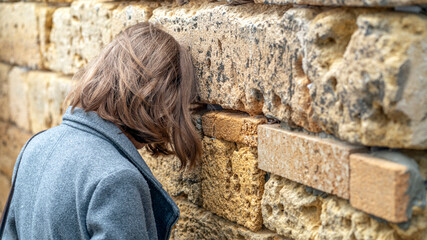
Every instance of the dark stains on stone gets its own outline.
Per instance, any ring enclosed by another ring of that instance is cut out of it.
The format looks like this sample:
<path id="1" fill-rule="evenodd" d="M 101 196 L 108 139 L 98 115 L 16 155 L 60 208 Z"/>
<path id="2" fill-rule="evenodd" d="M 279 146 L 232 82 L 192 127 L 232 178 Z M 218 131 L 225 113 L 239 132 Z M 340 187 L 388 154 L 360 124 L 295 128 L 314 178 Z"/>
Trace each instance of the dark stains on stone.
<path id="1" fill-rule="evenodd" d="M 404 90 L 410 73 L 410 65 L 411 65 L 409 60 L 407 60 L 400 66 L 399 71 L 396 77 L 397 77 L 397 81 L 398 89 L 396 93 L 395 100 L 397 102 L 401 100 L 403 95 Z"/>

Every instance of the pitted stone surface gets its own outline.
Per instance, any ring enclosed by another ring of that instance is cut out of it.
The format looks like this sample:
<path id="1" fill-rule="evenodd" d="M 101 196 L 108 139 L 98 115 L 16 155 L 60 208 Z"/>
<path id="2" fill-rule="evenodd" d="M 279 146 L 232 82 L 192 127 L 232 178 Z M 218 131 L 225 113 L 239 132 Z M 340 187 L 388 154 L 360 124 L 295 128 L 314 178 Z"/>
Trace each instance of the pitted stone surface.
<path id="1" fill-rule="evenodd" d="M 311 102 L 307 86 L 309 82 L 302 69 L 303 48 L 302 43 L 311 19 L 317 14 L 318 10 L 309 8 L 295 8 L 247 4 L 239 6 L 227 6 L 222 3 L 200 3 L 195 1 L 178 8 L 165 6 L 155 9 L 149 21 L 160 24 L 180 42 L 190 48 L 195 61 L 200 87 L 200 97 L 202 102 L 221 105 L 226 108 L 244 111 L 253 114 L 263 113 L 268 116 L 277 118 L 306 128 L 312 131 L 319 131 L 318 127 L 311 119 Z"/>
<path id="2" fill-rule="evenodd" d="M 10 118 L 11 122 L 17 125 L 18 127 L 27 131 L 31 131 L 29 118 L 27 93 L 28 91 L 27 78 L 28 72 L 25 68 L 15 67 L 8 73 L 8 83 L 9 87 L 8 91 L 9 97 L 9 104 L 10 114 Z"/>
<path id="3" fill-rule="evenodd" d="M 150 168 L 154 175 L 160 182 L 168 193 L 172 196 L 176 196 L 183 195 L 187 197 L 189 201 L 196 204 L 200 206 L 202 205 L 201 190 L 201 168 L 202 167 L 198 166 L 191 170 L 180 171 L 180 162 L 178 158 L 172 155 L 168 156 L 158 156 L 154 157 L 144 148 L 139 151 L 142 157 Z"/>
<path id="4" fill-rule="evenodd" d="M 34 68 L 43 68 L 45 61 L 44 56 L 49 40 L 50 29 L 52 25 L 51 20 L 53 12 L 55 8 L 41 3 L 21 3 L 1 3 L 0 10 L 0 60 L 11 63 Z"/>
<path id="5" fill-rule="evenodd" d="M 256 231 L 262 228 L 261 201 L 265 181 L 264 172 L 258 168 L 256 148 L 252 148 L 247 146 L 221 140 L 204 137 L 202 142 L 204 150 L 202 160 L 202 187 L 203 207 L 216 214 L 246 227 L 253 231 Z"/>
<path id="6" fill-rule="evenodd" d="M 353 208 L 347 201 L 331 195 L 325 198 L 319 197 L 315 197 L 305 192 L 305 186 L 293 182 L 276 175 L 272 175 L 266 184 L 262 204 L 263 218 L 266 227 L 281 234 L 292 239 L 319 239 L 323 240 L 338 239 L 361 239 L 396 240 L 400 239 L 411 240 L 424 240 L 427 233 L 427 209 L 423 210 L 419 209 L 414 210 L 414 214 L 409 229 L 405 230 L 398 227 L 397 225 L 388 223 L 381 223 L 371 217 L 367 214 Z"/>
<path id="7" fill-rule="evenodd" d="M 327 6 L 353 6 L 362 7 L 360 6 L 367 7 L 385 7 L 400 6 L 404 6 L 422 4 L 427 4 L 427 0 L 255 0 L 256 3 L 273 4 L 285 5 L 286 4 L 314 5 Z"/>
<path id="8" fill-rule="evenodd" d="M 180 210 L 180 218 L 171 234 L 171 239 L 178 240 L 198 240 L 202 239 L 211 240 L 233 240 L 237 239 L 258 240 L 284 240 L 287 239 L 275 233 L 265 229 L 255 232 L 253 232 L 244 227 L 224 219 L 189 202 L 181 198 L 175 200 Z"/>
<path id="9" fill-rule="evenodd" d="M 72 82 L 71 77 L 51 72 L 37 71 L 29 71 L 27 75 L 27 94 L 29 118 L 31 130 L 34 133 L 59 125 L 62 120 L 62 116 L 65 111 L 63 104 L 65 98 L 72 87 L 73 82 Z"/>
<path id="10" fill-rule="evenodd" d="M 9 178 L 1 173 L 0 174 L 0 212 L 2 212 L 7 201 L 9 193 L 9 190 L 11 186 Z"/>
<path id="11" fill-rule="evenodd" d="M 283 129 L 277 124 L 273 125 L 260 125 L 258 129 L 258 144 L 259 168 L 265 171 L 274 173 L 292 180 L 312 187 L 325 192 L 334 194 L 347 199 L 349 198 L 349 177 L 350 173 L 349 162 L 349 156 L 351 153 L 365 151 L 364 147 L 352 145 L 338 140 L 322 138 L 302 133 L 295 132 Z"/>
<path id="12" fill-rule="evenodd" d="M 6 64 L 0 63 L 0 121 L 5 121 L 5 122 L 9 121 L 9 117 L 10 113 L 9 108 L 9 95 L 8 74 L 12 67 L 11 66 Z"/>
<path id="13" fill-rule="evenodd" d="M 202 119 L 203 133 L 208 136 L 217 138 L 233 142 L 242 143 L 251 146 L 256 147 L 258 139 L 257 136 L 257 128 L 259 124 L 263 124 L 267 122 L 267 120 L 264 116 L 251 117 L 244 113 L 239 112 L 225 111 L 215 111 L 203 114 Z"/>
<path id="14" fill-rule="evenodd" d="M 319 14 L 311 23 L 306 46 L 306 56 L 304 64 L 308 76 L 313 82 L 310 92 L 313 102 L 314 115 L 325 130 L 344 140 L 375 146 L 386 146 L 396 148 L 408 148 L 423 149 L 427 146 L 427 83 L 424 79 L 427 74 L 427 62 L 424 57 L 427 52 L 427 17 L 415 14 L 386 12 L 356 12 L 352 10 L 341 11 L 336 9 Z M 351 35 L 350 28 L 355 30 Z M 357 20 L 352 24 L 352 18 Z M 337 31 L 342 28 L 347 31 Z"/>

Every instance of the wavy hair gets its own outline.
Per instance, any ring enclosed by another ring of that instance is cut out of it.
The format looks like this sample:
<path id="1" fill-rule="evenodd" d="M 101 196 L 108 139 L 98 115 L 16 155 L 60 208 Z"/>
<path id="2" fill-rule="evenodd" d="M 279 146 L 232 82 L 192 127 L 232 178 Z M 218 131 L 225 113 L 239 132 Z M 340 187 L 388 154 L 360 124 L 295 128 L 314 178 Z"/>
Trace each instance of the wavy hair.
<path id="1" fill-rule="evenodd" d="M 128 28 L 116 36 L 101 52 L 97 57 L 90 61 L 88 65 L 73 77 L 79 81 L 66 99 L 73 108 L 80 107 L 87 111 L 94 111 L 102 118 L 112 122 L 122 129 L 125 133 L 129 134 L 137 141 L 145 144 L 149 152 L 155 156 L 159 154 L 174 154 L 181 160 L 181 167 L 187 166 L 192 167 L 200 160 L 201 152 L 201 143 L 200 138 L 192 122 L 190 111 L 190 104 L 195 99 L 196 85 L 193 66 L 190 54 L 169 34 L 148 23 L 139 23 Z"/>

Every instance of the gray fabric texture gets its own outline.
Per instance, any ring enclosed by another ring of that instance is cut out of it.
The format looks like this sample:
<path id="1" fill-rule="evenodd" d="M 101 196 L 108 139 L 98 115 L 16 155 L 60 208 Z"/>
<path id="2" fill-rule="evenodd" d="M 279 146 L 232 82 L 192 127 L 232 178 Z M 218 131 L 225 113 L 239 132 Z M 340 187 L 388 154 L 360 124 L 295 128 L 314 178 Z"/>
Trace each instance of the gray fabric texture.
<path id="1" fill-rule="evenodd" d="M 63 118 L 63 123 L 36 136 L 29 143 L 25 151 L 20 153 L 22 157 L 18 173 L 14 169 L 14 177 L 17 177 L 14 194 L 3 239 L 168 239 L 171 228 L 178 218 L 179 210 L 171 198 L 163 189 L 160 183 L 156 180 L 130 140 L 112 123 L 102 119 L 94 112 L 85 113 L 82 109 L 76 108 L 72 113 L 70 107 Z"/>

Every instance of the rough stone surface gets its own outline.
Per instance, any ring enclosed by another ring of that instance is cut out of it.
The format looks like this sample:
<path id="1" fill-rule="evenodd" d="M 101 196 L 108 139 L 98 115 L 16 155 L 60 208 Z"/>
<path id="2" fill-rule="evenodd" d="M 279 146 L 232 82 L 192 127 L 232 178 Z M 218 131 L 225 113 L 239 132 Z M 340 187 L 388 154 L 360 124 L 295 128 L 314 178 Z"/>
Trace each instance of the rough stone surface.
<path id="1" fill-rule="evenodd" d="M 200 206 L 202 205 L 201 190 L 201 166 L 198 166 L 191 170 L 180 171 L 180 162 L 178 158 L 174 156 L 151 156 L 149 152 L 144 148 L 139 151 L 142 157 L 150 168 L 154 175 L 161 183 L 166 191 L 172 196 L 178 196 L 182 195 L 187 197 L 189 201 L 196 204 Z"/>
<path id="2" fill-rule="evenodd" d="M 10 183 L 10 179 L 6 176 L 0 173 L 0 212 L 2 212 L 7 201 L 9 190 L 11 185 Z"/>
<path id="3" fill-rule="evenodd" d="M 406 193 L 409 187 L 409 181 L 410 175 L 407 167 L 403 165 L 382 159 L 373 157 L 367 154 L 352 154 L 350 157 L 350 167 L 351 171 L 350 182 L 350 202 L 352 206 L 363 211 L 392 222 L 404 222 L 408 220 L 406 213 L 406 209 L 409 202 L 409 197 Z"/>
<path id="4" fill-rule="evenodd" d="M 0 63 L 0 121 L 9 121 L 9 117 L 10 113 L 9 108 L 9 95 L 8 90 L 9 92 L 8 77 L 9 71 L 11 70 L 11 66 L 6 64 Z"/>
<path id="5" fill-rule="evenodd" d="M 27 76 L 28 92 L 27 96 L 31 131 L 34 133 L 59 125 L 62 120 L 62 116 L 66 109 L 64 109 L 63 103 L 66 96 L 71 89 L 72 85 L 71 77 L 61 75 L 56 73 L 37 71 L 30 71 Z"/>
<path id="6" fill-rule="evenodd" d="M 264 116 L 251 117 L 244 113 L 227 111 L 215 111 L 206 113 L 202 117 L 203 129 L 203 133 L 208 136 L 217 138 L 233 142 L 242 143 L 251 146 L 256 147 L 258 138 L 257 137 L 257 127 L 259 124 L 263 124 L 267 122 L 267 120 Z"/>
<path id="7" fill-rule="evenodd" d="M 9 96 L 9 104 L 10 114 L 10 118 L 11 122 L 16 124 L 19 127 L 27 131 L 30 131 L 30 127 L 28 107 L 27 91 L 28 93 L 27 79 L 28 71 L 23 68 L 15 67 L 8 73 L 8 80 L 9 90 L 8 88 Z"/>
<path id="8" fill-rule="evenodd" d="M 201 239 L 212 240 L 234 240 L 238 239 L 257 240 L 286 240 L 283 237 L 275 233 L 264 229 L 257 232 L 253 232 L 244 227 L 224 219 L 189 202 L 182 198 L 175 200 L 180 209 L 180 218 L 171 234 L 171 239 L 178 240 L 197 240 Z"/>
<path id="9" fill-rule="evenodd" d="M 427 17 L 422 15 L 404 13 L 382 12 L 376 13 L 363 10 L 346 10 L 334 9 L 320 14 L 312 21 L 306 43 L 304 68 L 309 78 L 313 83 L 310 90 L 313 105 L 314 116 L 325 130 L 344 140 L 375 146 L 386 146 L 396 148 L 408 148 L 423 149 L 427 146 L 427 83 L 424 79 L 427 74 L 427 62 L 425 58 L 427 51 Z"/>
<path id="10" fill-rule="evenodd" d="M 261 203 L 265 180 L 264 172 L 258 169 L 257 156 L 256 148 L 252 148 L 247 146 L 221 140 L 204 137 L 203 141 L 202 172 L 202 187 L 203 207 L 212 212 L 244 226 L 253 231 L 256 231 L 262 228 Z"/>
<path id="11" fill-rule="evenodd" d="M 44 56 L 49 40 L 49 35 L 52 23 L 51 22 L 52 15 L 55 8 L 41 3 L 2 3 L 0 6 L 0 60 L 15 64 L 17 64 L 34 68 L 43 68 L 45 60 Z"/>
<path id="12" fill-rule="evenodd" d="M 410 5 L 423 4 L 427 4 L 427 0 L 255 0 L 256 3 L 273 4 L 285 5 L 286 4 L 301 4 L 327 6 L 354 6 L 361 7 L 359 6 L 368 7 L 384 7 L 401 6 Z"/>
<path id="13" fill-rule="evenodd" d="M 400 228 L 395 224 L 385 223 L 381 223 L 371 217 L 367 214 L 353 208 L 347 201 L 331 195 L 325 198 L 319 197 L 313 197 L 312 195 L 305 193 L 305 186 L 297 184 L 276 175 L 272 175 L 268 182 L 266 183 L 262 207 L 264 221 L 266 227 L 283 235 L 292 239 L 319 239 L 323 240 L 338 239 L 361 239 L 390 240 L 424 240 L 427 235 L 427 210 L 417 209 L 414 213 L 409 229 L 405 230 Z"/>
<path id="14" fill-rule="evenodd" d="M 302 126 L 312 131 L 319 131 L 318 126 L 311 120 L 311 111 L 310 98 L 307 86 L 309 82 L 302 69 L 302 43 L 311 20 L 319 10 L 306 8 L 295 8 L 249 4 L 238 6 L 227 6 L 222 3 L 202 3 L 195 1 L 177 8 L 165 6 L 155 9 L 150 21 L 161 25 L 184 45 L 189 46 L 195 61 L 200 87 L 200 98 L 203 103 L 219 104 L 223 107 L 247 112 L 253 114 L 262 114 Z"/>
<path id="15" fill-rule="evenodd" d="M 337 140 L 313 136 L 303 133 L 294 132 L 280 128 L 278 124 L 273 125 L 260 125 L 258 129 L 258 138 L 259 168 L 265 171 L 274 173 L 292 180 L 312 187 L 325 192 L 334 194 L 347 199 L 349 198 L 349 155 L 354 152 L 363 151 L 363 147 L 348 144 Z"/>

